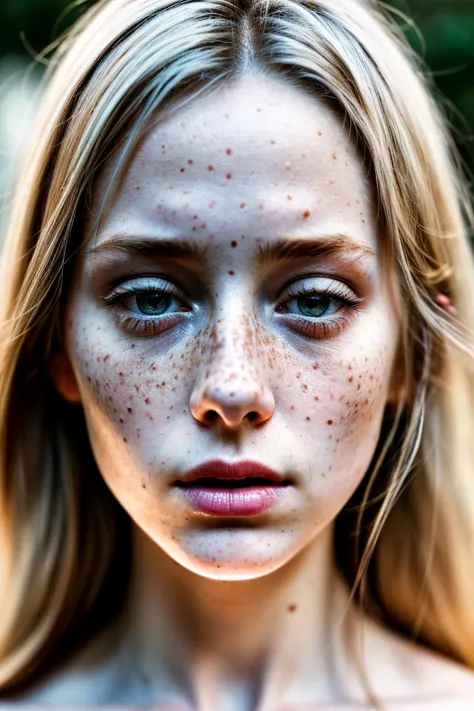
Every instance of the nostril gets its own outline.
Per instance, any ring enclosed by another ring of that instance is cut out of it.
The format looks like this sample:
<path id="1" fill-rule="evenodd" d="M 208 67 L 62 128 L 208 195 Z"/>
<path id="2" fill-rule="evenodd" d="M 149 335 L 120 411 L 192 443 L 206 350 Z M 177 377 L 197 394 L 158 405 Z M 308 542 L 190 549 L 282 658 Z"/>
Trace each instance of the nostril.
<path id="1" fill-rule="evenodd" d="M 253 411 L 249 413 L 247 417 L 250 422 L 253 422 L 258 419 L 258 413 L 255 411 Z"/>
<path id="2" fill-rule="evenodd" d="M 217 412 L 213 410 L 209 410 L 211 411 L 207 411 L 205 417 L 206 421 L 211 424 L 212 423 L 215 421 L 218 416 Z"/>

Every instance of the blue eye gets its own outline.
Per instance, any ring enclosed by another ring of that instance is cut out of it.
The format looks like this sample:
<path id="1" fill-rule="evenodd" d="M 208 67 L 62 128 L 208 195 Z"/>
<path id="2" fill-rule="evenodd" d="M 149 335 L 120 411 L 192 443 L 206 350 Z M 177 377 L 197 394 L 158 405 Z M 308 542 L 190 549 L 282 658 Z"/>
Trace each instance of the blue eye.
<path id="1" fill-rule="evenodd" d="M 305 296 L 301 296 L 291 300 L 296 302 L 303 315 L 310 317 L 321 317 L 327 315 L 330 311 L 331 305 L 337 300 L 326 294 L 318 294 L 314 294 Z"/>
<path id="2" fill-rule="evenodd" d="M 165 294 L 161 292 L 149 292 L 147 293 L 138 293 L 130 299 L 134 301 L 139 313 L 148 316 L 155 316 L 162 315 L 169 307 L 172 298 L 169 294 Z"/>

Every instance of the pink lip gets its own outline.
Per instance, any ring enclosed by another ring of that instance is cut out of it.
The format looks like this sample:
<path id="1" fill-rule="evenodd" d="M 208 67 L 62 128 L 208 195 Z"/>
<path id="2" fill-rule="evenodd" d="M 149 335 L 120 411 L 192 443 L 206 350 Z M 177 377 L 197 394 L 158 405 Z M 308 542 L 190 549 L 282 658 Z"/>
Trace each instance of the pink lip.
<path id="1" fill-rule="evenodd" d="M 256 515 L 261 513 L 275 505 L 291 483 L 276 471 L 262 464 L 249 460 L 231 463 L 220 460 L 213 460 L 204 463 L 190 470 L 175 484 L 184 494 L 194 509 L 204 513 L 225 516 L 235 516 Z M 218 480 L 236 480 L 248 478 L 248 485 L 232 487 L 224 484 L 220 486 Z M 209 477 L 216 481 L 208 481 Z M 256 479 L 254 484 L 251 479 Z"/>
<path id="2" fill-rule="evenodd" d="M 234 516 L 257 515 L 274 506 L 287 487 L 274 485 L 264 486 L 253 486 L 234 489 L 228 489 L 216 487 L 201 487 L 197 485 L 191 485 L 182 489 L 190 502 L 193 508 L 204 513 L 225 516 Z"/>

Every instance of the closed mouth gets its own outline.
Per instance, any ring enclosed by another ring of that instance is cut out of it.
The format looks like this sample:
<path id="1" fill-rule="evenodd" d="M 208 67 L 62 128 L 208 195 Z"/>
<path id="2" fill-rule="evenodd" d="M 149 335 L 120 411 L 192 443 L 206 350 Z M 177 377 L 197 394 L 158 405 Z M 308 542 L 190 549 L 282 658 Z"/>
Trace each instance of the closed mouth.
<path id="1" fill-rule="evenodd" d="M 276 482 L 266 478 L 249 477 L 238 479 L 226 479 L 214 477 L 202 477 L 189 482 L 177 481 L 175 485 L 182 488 L 226 488 L 231 489 L 240 488 L 261 487 L 259 486 L 270 487 L 281 487 L 290 485 L 288 481 Z"/>

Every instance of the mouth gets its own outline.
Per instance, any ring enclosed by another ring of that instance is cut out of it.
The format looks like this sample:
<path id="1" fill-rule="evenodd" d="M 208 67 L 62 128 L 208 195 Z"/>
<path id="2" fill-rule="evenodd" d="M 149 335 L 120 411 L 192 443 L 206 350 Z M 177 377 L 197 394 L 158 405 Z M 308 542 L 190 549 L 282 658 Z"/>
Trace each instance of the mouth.
<path id="1" fill-rule="evenodd" d="M 274 487 L 279 488 L 289 486 L 290 482 L 286 480 L 278 482 L 262 477 L 248 477 L 240 479 L 227 479 L 215 477 L 202 477 L 188 482 L 178 481 L 174 484 L 179 488 L 222 489 L 236 489 L 262 487 Z"/>

